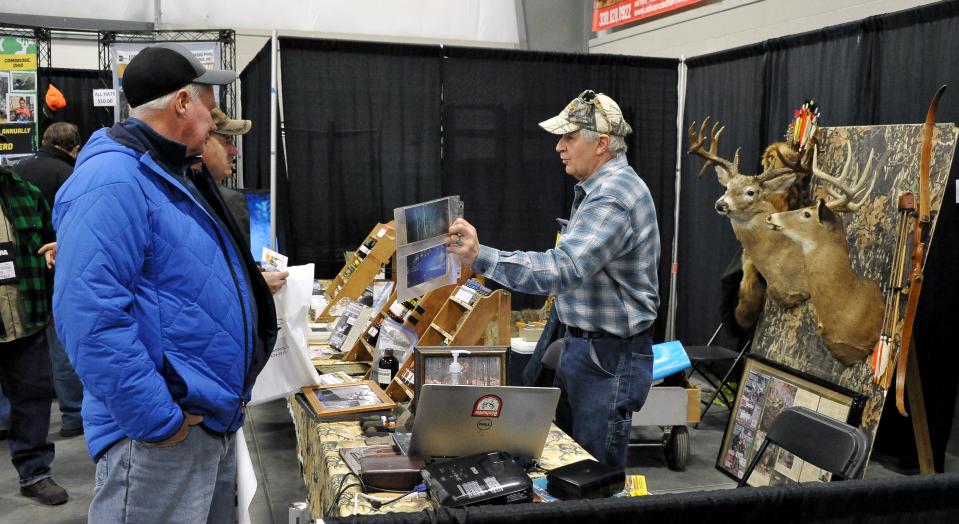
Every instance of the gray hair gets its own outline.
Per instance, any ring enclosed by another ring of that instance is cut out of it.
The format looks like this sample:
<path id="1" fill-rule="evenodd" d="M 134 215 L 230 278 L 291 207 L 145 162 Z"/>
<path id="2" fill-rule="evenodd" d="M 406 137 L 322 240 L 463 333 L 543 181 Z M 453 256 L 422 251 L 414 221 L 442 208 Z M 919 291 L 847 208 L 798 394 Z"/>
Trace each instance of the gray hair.
<path id="1" fill-rule="evenodd" d="M 612 157 L 625 153 L 628 148 L 623 137 L 615 135 L 608 134 L 609 140 L 609 144 L 608 149 Z M 580 129 L 580 135 L 589 142 L 596 142 L 602 134 L 595 131 L 587 129 Z"/>
<path id="2" fill-rule="evenodd" d="M 181 89 L 185 89 L 192 98 L 197 99 L 201 96 L 205 89 L 211 86 L 200 84 L 192 83 L 150 101 L 144 103 L 130 110 L 130 116 L 136 118 L 142 118 L 165 109 L 175 94 Z"/>

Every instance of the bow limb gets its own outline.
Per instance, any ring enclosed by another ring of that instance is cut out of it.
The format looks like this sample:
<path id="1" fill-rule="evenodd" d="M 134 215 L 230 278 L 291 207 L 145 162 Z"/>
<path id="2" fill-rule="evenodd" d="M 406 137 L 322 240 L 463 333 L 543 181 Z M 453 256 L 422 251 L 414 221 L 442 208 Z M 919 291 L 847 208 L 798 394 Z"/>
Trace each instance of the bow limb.
<path id="1" fill-rule="evenodd" d="M 931 222 L 930 199 L 931 186 L 930 181 L 930 172 L 937 106 L 947 86 L 940 86 L 929 105 L 923 129 L 921 150 L 918 193 L 919 197 L 918 215 L 915 219 L 915 227 L 913 237 L 912 271 L 910 277 L 909 294 L 904 319 L 896 372 L 896 406 L 902 416 L 909 416 L 905 406 L 904 395 L 908 362 L 908 356 L 918 304 L 924 278 L 923 271 L 925 256 L 925 235 Z"/>

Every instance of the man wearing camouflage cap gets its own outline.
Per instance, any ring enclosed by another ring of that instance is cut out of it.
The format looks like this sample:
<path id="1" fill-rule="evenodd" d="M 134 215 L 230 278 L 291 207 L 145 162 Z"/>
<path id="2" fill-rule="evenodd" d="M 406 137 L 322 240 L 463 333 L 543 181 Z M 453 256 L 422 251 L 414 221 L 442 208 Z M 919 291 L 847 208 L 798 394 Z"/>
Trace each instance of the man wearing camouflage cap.
<path id="1" fill-rule="evenodd" d="M 642 408 L 650 387 L 652 364 L 651 334 L 659 303 L 657 270 L 660 252 L 659 236 L 653 200 L 645 183 L 627 163 L 625 136 L 632 132 L 617 104 L 610 97 L 587 90 L 571 101 L 559 115 L 538 124 L 548 132 L 561 135 L 556 147 L 567 173 L 577 179 L 571 213 L 556 247 L 545 252 L 504 252 L 479 244 L 476 228 L 460 218 L 449 227 L 449 252 L 459 255 L 476 272 L 520 292 L 555 296 L 555 306 L 559 319 L 567 327 L 563 353 L 554 383 L 563 390 L 556 422 L 600 462 L 625 468 L 631 415 Z"/>

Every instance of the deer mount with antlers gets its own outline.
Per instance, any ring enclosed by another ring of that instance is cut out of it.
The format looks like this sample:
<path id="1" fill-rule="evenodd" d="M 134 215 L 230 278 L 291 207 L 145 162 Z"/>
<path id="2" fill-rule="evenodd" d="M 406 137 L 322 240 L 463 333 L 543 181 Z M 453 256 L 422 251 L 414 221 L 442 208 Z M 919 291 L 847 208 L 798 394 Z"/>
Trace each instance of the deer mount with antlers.
<path id="1" fill-rule="evenodd" d="M 815 140 L 802 156 L 783 141 L 768 146 L 763 156 L 764 171 L 756 176 L 740 173 L 739 163 L 740 153 L 738 148 L 731 162 L 718 154 L 718 141 L 725 128 L 718 123 L 714 123 L 707 137 L 706 130 L 709 120 L 708 116 L 696 132 L 695 121 L 689 129 L 690 146 L 687 153 L 703 157 L 706 161 L 699 175 L 713 165 L 719 182 L 727 191 L 714 204 L 716 212 L 729 218 L 735 235 L 743 247 L 743 272 L 735 318 L 740 327 L 747 330 L 754 325 L 761 310 L 764 296 L 768 296 L 774 303 L 784 308 L 795 307 L 810 298 L 808 274 L 800 246 L 784 235 L 770 228 L 767 222 L 769 215 L 796 209 L 802 205 L 804 180 L 810 174 L 822 193 L 832 197 L 828 205 L 835 211 L 856 211 L 871 189 L 875 179 L 869 175 L 872 164 L 872 154 L 862 173 L 855 178 L 849 171 L 853 156 L 850 149 L 841 175 L 833 176 L 818 168 Z M 708 139 L 710 143 L 708 149 L 703 148 Z M 764 287 L 760 274 L 766 283 Z"/>
<path id="2" fill-rule="evenodd" d="M 777 304 L 787 308 L 794 307 L 808 298 L 803 262 L 798 246 L 767 228 L 766 218 L 773 213 L 794 209 L 798 199 L 793 198 L 804 174 L 797 154 L 784 144 L 775 144 L 767 149 L 765 170 L 762 174 L 753 176 L 741 173 L 739 165 L 740 149 L 730 161 L 718 155 L 719 139 L 725 128 L 718 123 L 714 124 L 707 138 L 706 131 L 709 120 L 707 116 L 697 134 L 695 121 L 689 129 L 690 144 L 687 154 L 694 154 L 705 158 L 706 162 L 699 174 L 700 177 L 710 166 L 714 167 L 719 183 L 727 190 L 714 204 L 716 212 L 729 218 L 735 235 L 743 247 L 743 272 L 735 318 L 740 327 L 747 330 L 755 324 L 766 295 Z M 791 166 L 787 164 L 790 156 L 796 159 Z M 708 138 L 709 150 L 703 148 Z M 779 149 L 787 149 L 784 155 Z"/>
<path id="3" fill-rule="evenodd" d="M 799 246 L 803 254 L 810 297 L 818 323 L 818 332 L 832 355 L 845 365 L 852 365 L 869 355 L 880 334 L 883 318 L 884 299 L 878 284 L 874 281 L 860 276 L 853 271 L 849 255 L 845 228 L 842 219 L 833 212 L 832 207 L 841 208 L 846 197 L 840 196 L 828 203 L 821 198 L 815 206 L 770 215 L 767 221 L 770 228 Z M 871 156 L 861 180 L 867 178 L 872 160 Z"/>

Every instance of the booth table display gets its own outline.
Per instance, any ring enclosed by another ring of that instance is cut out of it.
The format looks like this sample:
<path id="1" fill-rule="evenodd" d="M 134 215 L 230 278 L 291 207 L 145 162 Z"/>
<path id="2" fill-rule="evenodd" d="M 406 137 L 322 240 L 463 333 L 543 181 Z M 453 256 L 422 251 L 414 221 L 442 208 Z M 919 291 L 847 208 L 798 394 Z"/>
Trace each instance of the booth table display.
<path id="1" fill-rule="evenodd" d="M 358 421 L 321 422 L 294 396 L 289 399 L 297 436 L 297 453 L 300 458 L 312 518 L 323 518 L 323 512 L 331 506 L 340 487 L 359 482 L 354 477 L 343 479 L 351 471 L 339 454 L 340 447 L 366 446 Z M 545 470 L 592 458 L 584 449 L 554 425 L 550 429 L 542 456 L 538 461 Z M 374 509 L 366 498 L 359 498 L 356 514 L 372 514 L 386 512 L 417 512 L 431 507 L 427 499 L 420 494 L 389 505 L 381 510 Z M 361 491 L 359 487 L 350 487 L 341 497 L 332 515 L 349 516 L 354 514 L 354 494 Z M 381 499 L 385 501 L 400 496 L 394 493 L 384 493 Z M 545 475 L 535 471 L 529 475 L 534 478 Z"/>

